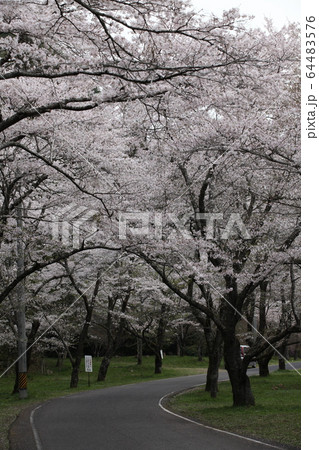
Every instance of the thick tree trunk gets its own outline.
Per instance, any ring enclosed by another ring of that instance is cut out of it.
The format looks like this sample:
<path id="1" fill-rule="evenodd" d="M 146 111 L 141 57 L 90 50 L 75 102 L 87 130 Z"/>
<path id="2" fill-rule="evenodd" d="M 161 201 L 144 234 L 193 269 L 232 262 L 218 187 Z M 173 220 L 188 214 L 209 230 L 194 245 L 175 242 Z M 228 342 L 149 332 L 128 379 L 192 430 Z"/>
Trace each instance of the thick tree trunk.
<path id="1" fill-rule="evenodd" d="M 270 361 L 274 353 L 273 351 L 269 353 L 264 355 L 260 355 L 257 360 L 259 368 L 259 376 L 264 377 L 266 377 L 270 375 L 268 364 L 269 366 L 269 361 Z"/>
<path id="2" fill-rule="evenodd" d="M 209 364 L 207 372 L 206 381 L 205 391 L 210 392 L 210 394 L 212 398 L 216 398 L 217 397 L 218 389 L 218 366 L 216 362 L 216 358 L 214 354 L 212 356 L 210 353 L 209 358 Z M 219 361 L 220 363 L 220 359 L 219 357 Z"/>
<path id="3" fill-rule="evenodd" d="M 100 366 L 97 380 L 98 382 L 105 381 L 105 380 L 107 373 L 111 360 L 111 358 L 107 356 L 104 356 L 101 362 Z"/>
<path id="4" fill-rule="evenodd" d="M 264 280 L 260 285 L 260 290 L 259 311 L 259 325 L 258 329 L 261 334 L 264 334 L 266 329 L 266 308 L 267 294 L 268 284 L 269 284 L 268 280 Z"/>
<path id="5" fill-rule="evenodd" d="M 124 318 L 121 318 L 118 324 L 115 327 L 114 321 L 113 312 L 119 298 L 116 296 L 108 296 L 108 311 L 107 318 L 105 326 L 106 331 L 105 344 L 106 349 L 102 360 L 100 366 L 97 381 L 100 382 L 106 381 L 105 380 L 107 373 L 111 360 L 116 353 L 122 342 L 123 335 L 125 327 L 126 321 Z M 121 301 L 121 312 L 124 314 L 129 300 L 131 291 L 129 290 Z"/>
<path id="6" fill-rule="evenodd" d="M 222 355 L 222 337 L 220 331 L 216 329 L 215 334 L 211 328 L 212 327 L 205 327 L 204 329 L 205 337 L 207 345 L 207 349 L 209 358 L 209 364 L 207 372 L 206 381 L 205 391 L 210 392 L 211 398 L 216 398 L 218 391 L 218 375 L 219 367 Z"/>
<path id="7" fill-rule="evenodd" d="M 75 388 L 78 386 L 79 372 L 81 361 L 83 357 L 84 348 L 84 344 L 87 338 L 89 328 L 93 310 L 93 308 L 89 308 L 86 315 L 86 319 L 80 334 L 76 350 L 75 358 L 71 362 L 72 366 L 72 370 L 70 384 L 70 388 Z"/>
<path id="8" fill-rule="evenodd" d="M 233 374 L 229 372 L 229 375 L 231 380 L 233 395 L 233 406 L 254 406 L 255 402 L 254 397 L 252 392 L 249 378 L 246 373 L 246 371 L 242 372 L 241 370 L 238 374 L 235 370 Z"/>
<path id="9" fill-rule="evenodd" d="M 282 345 L 279 350 L 283 357 L 279 357 L 278 364 L 279 362 L 279 370 L 286 370 L 287 349 L 286 340 Z"/>
<path id="10" fill-rule="evenodd" d="M 81 292 L 74 279 L 66 263 L 67 272 L 71 282 L 83 299 L 85 306 L 86 310 L 86 314 L 85 321 L 80 334 L 76 349 L 75 356 L 74 358 L 69 354 L 72 365 L 72 371 L 71 375 L 70 388 L 76 388 L 78 384 L 79 371 L 82 358 L 84 354 L 84 345 L 87 339 L 88 335 L 89 328 L 91 323 L 95 301 L 99 290 L 100 282 L 100 274 L 98 271 L 96 281 L 91 301 L 86 297 L 85 293 Z"/>
<path id="11" fill-rule="evenodd" d="M 240 357 L 240 345 L 237 338 L 235 336 L 235 330 L 228 330 L 224 335 L 224 356 L 226 369 L 228 373 L 232 388 L 233 398 L 233 406 L 254 406 L 255 402 L 251 387 L 249 378 L 246 373 L 247 367 L 244 366 Z"/>
<path id="12" fill-rule="evenodd" d="M 269 373 L 268 361 L 264 359 L 260 359 L 258 360 L 259 370 L 259 376 L 264 377 L 265 377 L 269 376 L 270 372 Z"/>
<path id="13" fill-rule="evenodd" d="M 155 374 L 161 374 L 162 372 L 162 359 L 160 353 L 156 353 L 155 356 Z"/>
<path id="14" fill-rule="evenodd" d="M 252 324 L 253 324 L 255 312 L 255 306 L 256 300 L 255 298 L 256 296 L 254 291 L 253 293 L 249 295 L 249 299 L 248 303 L 246 317 L 247 315 L 247 332 L 253 332 Z"/>
<path id="15" fill-rule="evenodd" d="M 279 370 L 286 370 L 286 368 L 285 359 L 281 358 L 280 357 L 278 361 L 279 365 Z"/>
<path id="16" fill-rule="evenodd" d="M 78 384 L 79 376 L 79 370 L 81 361 L 81 357 L 77 357 L 73 363 L 72 366 L 71 378 L 70 383 L 70 388 L 77 388 Z"/>

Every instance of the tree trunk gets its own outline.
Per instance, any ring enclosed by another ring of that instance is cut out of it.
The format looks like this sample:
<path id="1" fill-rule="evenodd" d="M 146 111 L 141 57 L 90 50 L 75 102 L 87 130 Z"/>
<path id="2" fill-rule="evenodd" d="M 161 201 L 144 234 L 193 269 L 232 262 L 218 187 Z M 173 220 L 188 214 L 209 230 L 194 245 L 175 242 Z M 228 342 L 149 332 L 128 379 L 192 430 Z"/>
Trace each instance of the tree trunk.
<path id="1" fill-rule="evenodd" d="M 28 336 L 27 345 L 28 350 L 27 353 L 27 367 L 29 371 L 29 369 L 31 362 L 32 353 L 33 345 L 35 341 L 36 335 L 39 329 L 40 325 L 40 321 L 36 319 L 35 318 L 32 322 L 32 324 L 30 332 Z"/>
<path id="2" fill-rule="evenodd" d="M 279 357 L 278 364 L 279 362 L 279 370 L 286 370 L 286 365 L 287 347 L 286 342 L 284 342 L 282 346 L 279 349 L 279 350 L 283 357 Z"/>
<path id="3" fill-rule="evenodd" d="M 210 393 L 210 394 L 212 398 L 216 398 L 217 397 L 218 389 L 218 366 L 216 363 L 216 358 L 214 354 L 209 354 L 209 364 L 207 372 L 206 381 L 205 391 Z M 220 359 L 219 357 L 219 361 L 220 363 Z"/>
<path id="4" fill-rule="evenodd" d="M 179 356 L 183 357 L 184 355 L 184 328 L 182 323 L 180 326 L 180 331 L 178 332 L 177 339 L 177 356 Z"/>
<path id="5" fill-rule="evenodd" d="M 200 343 L 198 346 L 198 360 L 200 363 L 203 359 L 202 346 Z"/>
<path id="6" fill-rule="evenodd" d="M 260 285 L 260 290 L 259 311 L 259 324 L 258 329 L 261 334 L 264 334 L 266 329 L 266 308 L 267 294 L 268 284 L 269 284 L 268 280 L 264 280 Z"/>
<path id="7" fill-rule="evenodd" d="M 255 308 L 256 298 L 255 300 L 256 295 L 254 291 L 253 293 L 249 295 L 249 299 L 248 303 L 246 317 L 247 315 L 247 332 L 253 332 L 252 323 L 253 325 L 255 312 Z"/>
<path id="8" fill-rule="evenodd" d="M 16 289 L 17 295 L 17 301 L 16 318 L 17 324 L 18 346 L 18 386 L 19 398 L 23 399 L 28 397 L 27 384 L 27 357 L 26 353 L 27 349 L 26 321 L 25 316 L 25 305 L 26 301 L 25 290 L 25 284 L 24 280 L 18 284 Z M 24 244 L 20 237 L 18 238 L 17 247 L 17 276 L 21 275 L 25 271 L 24 250 Z M 23 207 L 19 206 L 17 209 L 17 227 L 21 230 L 23 226 Z"/>
<path id="9" fill-rule="evenodd" d="M 222 355 L 222 337 L 220 331 L 216 329 L 215 334 L 209 324 L 209 328 L 208 326 L 204 328 L 204 332 L 207 345 L 207 349 L 209 358 L 209 364 L 207 372 L 206 381 L 205 391 L 210 392 L 211 398 L 216 398 L 218 391 L 218 375 L 219 367 Z"/>
<path id="10" fill-rule="evenodd" d="M 113 321 L 113 315 L 112 313 L 117 303 L 118 297 L 108 296 L 108 310 L 106 323 L 105 327 L 106 331 L 105 344 L 106 349 L 102 360 L 100 366 L 97 381 L 100 382 L 106 381 L 105 380 L 110 363 L 112 358 L 116 353 L 118 349 L 122 344 L 122 340 L 126 322 L 127 319 L 121 318 L 117 326 L 116 327 Z M 124 315 L 130 296 L 131 290 L 129 290 L 121 301 L 121 311 Z"/>
<path id="11" fill-rule="evenodd" d="M 102 360 L 100 366 L 97 381 L 100 382 L 105 381 L 105 380 L 110 363 L 111 362 L 111 358 L 105 355 Z"/>
<path id="12" fill-rule="evenodd" d="M 72 370 L 70 384 L 70 388 L 77 388 L 78 384 L 79 376 L 79 369 L 81 361 L 81 358 L 78 357 L 73 363 L 72 366 Z"/>
<path id="13" fill-rule="evenodd" d="M 138 365 L 142 365 L 143 349 L 143 343 L 142 339 L 138 337 L 137 340 L 137 363 Z"/>
<path id="14" fill-rule="evenodd" d="M 261 355 L 260 355 L 257 360 L 259 368 L 259 376 L 264 377 L 270 376 L 269 375 L 269 368 L 268 366 L 271 359 L 274 353 L 274 351 L 271 352 L 267 354 Z"/>
<path id="15" fill-rule="evenodd" d="M 76 350 L 75 359 L 71 360 L 72 368 L 71 379 L 70 384 L 70 388 L 76 388 L 78 385 L 79 372 L 81 361 L 83 357 L 84 349 L 84 345 L 87 338 L 93 311 L 93 306 L 87 309 L 86 319 L 80 334 Z"/>
<path id="16" fill-rule="evenodd" d="M 162 359 L 161 352 L 163 348 L 164 339 L 165 333 L 166 320 L 165 319 L 165 312 L 166 314 L 168 308 L 167 305 L 163 304 L 161 306 L 161 313 L 160 318 L 158 324 L 156 339 L 155 358 L 155 369 L 154 374 L 158 374 L 162 373 Z"/>
<path id="17" fill-rule="evenodd" d="M 155 374 L 161 374 L 162 372 L 162 361 L 161 354 L 156 352 L 155 357 Z"/>
<path id="18" fill-rule="evenodd" d="M 224 335 L 224 356 L 226 369 L 228 373 L 232 388 L 233 398 L 233 406 L 254 406 L 255 402 L 251 387 L 249 378 L 246 373 L 247 367 L 243 363 L 240 357 L 240 345 L 238 340 L 235 336 L 235 330 L 228 330 Z"/>
<path id="19" fill-rule="evenodd" d="M 283 358 L 279 358 L 279 370 L 286 370 L 285 360 Z"/>
<path id="20" fill-rule="evenodd" d="M 269 373 L 268 361 L 263 358 L 258 360 L 259 370 L 259 376 L 261 377 L 265 377 L 269 376 L 270 372 Z"/>

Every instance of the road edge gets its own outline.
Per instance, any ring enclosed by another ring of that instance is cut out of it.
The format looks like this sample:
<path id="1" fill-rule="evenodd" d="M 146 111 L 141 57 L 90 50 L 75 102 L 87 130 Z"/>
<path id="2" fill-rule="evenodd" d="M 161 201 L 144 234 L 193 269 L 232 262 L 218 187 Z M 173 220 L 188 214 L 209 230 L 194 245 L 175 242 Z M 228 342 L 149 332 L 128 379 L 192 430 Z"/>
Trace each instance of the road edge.
<path id="1" fill-rule="evenodd" d="M 31 405 L 25 408 L 18 414 L 16 418 L 11 424 L 8 431 L 9 450 L 27 450 L 37 449 L 36 444 L 34 433 L 31 425 L 30 418 L 33 411 L 43 405 L 38 402 Z M 16 422 L 20 422 L 18 426 L 14 426 L 18 423 Z"/>
<path id="2" fill-rule="evenodd" d="M 213 431 L 229 435 L 235 437 L 243 439 L 251 442 L 263 445 L 279 450 L 300 450 L 300 447 L 296 447 L 272 443 L 268 441 L 251 438 L 247 436 L 241 435 L 228 431 L 215 428 L 193 419 L 190 417 L 186 417 L 176 413 L 166 408 L 167 404 L 164 407 L 163 403 L 168 403 L 170 398 L 174 397 L 183 393 L 189 392 L 201 386 L 205 386 L 205 382 L 201 384 L 195 385 L 190 388 L 172 392 L 167 394 L 160 398 L 158 405 L 163 411 L 176 417 L 189 422 Z M 219 383 L 226 381 L 230 381 L 228 380 L 220 380 Z"/>

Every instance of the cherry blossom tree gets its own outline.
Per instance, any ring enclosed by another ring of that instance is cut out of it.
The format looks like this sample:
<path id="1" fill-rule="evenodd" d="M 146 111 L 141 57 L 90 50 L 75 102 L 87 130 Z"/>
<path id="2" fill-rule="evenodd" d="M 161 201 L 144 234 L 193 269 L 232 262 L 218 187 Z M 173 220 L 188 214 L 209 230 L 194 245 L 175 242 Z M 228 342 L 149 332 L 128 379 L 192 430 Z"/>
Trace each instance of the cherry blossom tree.
<path id="1" fill-rule="evenodd" d="M 157 169 L 150 174 L 162 188 L 156 190 L 151 198 L 153 210 L 162 212 L 174 205 L 175 217 L 170 216 L 162 228 L 160 243 L 155 239 L 147 245 L 145 238 L 141 249 L 142 232 L 135 252 L 148 262 L 172 291 L 215 323 L 223 337 L 225 362 L 232 384 L 234 405 L 255 404 L 246 373 L 250 358 L 257 355 L 251 353 L 241 362 L 236 328 L 256 289 L 273 274 L 284 269 L 286 264 L 299 259 L 299 235 L 300 231 L 299 202 L 299 108 L 296 87 L 299 81 L 297 73 L 297 40 L 292 28 L 285 28 L 279 36 L 271 31 L 263 36 L 263 46 L 256 45 L 255 61 L 224 73 L 224 77 L 218 81 L 216 74 L 192 84 L 192 95 L 177 98 L 170 95 L 162 105 L 163 116 L 156 119 L 154 113 L 149 128 L 154 130 L 154 123 L 159 124 L 147 148 L 157 148 Z M 300 329 L 300 322 L 296 320 L 268 341 L 264 340 L 257 353 L 291 333 Z M 136 157 L 148 159 L 141 145 Z M 139 200 L 139 206 L 150 202 L 149 196 Z M 153 237 L 158 231 L 155 218 L 152 224 Z M 158 192 L 170 193 L 160 198 Z M 252 37 L 244 34 L 243 40 Z"/>
<path id="2" fill-rule="evenodd" d="M 0 247 L 10 255 L 1 277 L 0 303 L 6 301 L 19 285 L 43 274 L 50 278 L 60 263 L 64 265 L 72 289 L 83 295 L 86 312 L 91 320 L 97 292 L 88 297 L 70 269 L 85 252 L 98 261 L 99 251 L 138 255 L 155 271 L 164 284 L 160 289 L 153 278 L 153 293 L 162 310 L 167 308 L 173 294 L 183 300 L 193 311 L 204 330 L 211 358 L 211 393 L 216 394 L 217 371 L 222 339 L 225 363 L 232 383 L 234 405 L 255 404 L 246 372 L 249 360 L 300 327 L 296 310 L 280 332 L 258 345 L 241 361 L 236 331 L 238 323 L 251 306 L 254 293 L 275 275 L 284 273 L 288 265 L 299 261 L 299 115 L 298 32 L 292 25 L 278 32 L 272 29 L 256 32 L 245 28 L 245 20 L 236 9 L 206 20 L 193 13 L 187 2 L 171 0 L 161 2 L 101 0 L 49 0 L 45 3 L 5 2 L 1 14 L 0 92 L 2 103 L 0 121 L 2 170 Z M 55 240 L 47 224 L 60 222 L 55 218 L 69 207 L 70 199 L 93 212 L 94 232 L 87 227 L 76 247 L 68 239 Z M 127 305 L 126 297 L 110 294 L 108 317 L 114 316 L 113 301 L 118 323 L 124 324 Z M 24 270 L 17 275 L 13 261 L 15 241 L 22 238 L 27 249 Z M 22 202 L 28 203 L 22 236 L 15 222 L 16 210 Z M 97 291 L 100 279 L 94 273 Z M 89 331 L 83 328 L 83 339 Z"/>

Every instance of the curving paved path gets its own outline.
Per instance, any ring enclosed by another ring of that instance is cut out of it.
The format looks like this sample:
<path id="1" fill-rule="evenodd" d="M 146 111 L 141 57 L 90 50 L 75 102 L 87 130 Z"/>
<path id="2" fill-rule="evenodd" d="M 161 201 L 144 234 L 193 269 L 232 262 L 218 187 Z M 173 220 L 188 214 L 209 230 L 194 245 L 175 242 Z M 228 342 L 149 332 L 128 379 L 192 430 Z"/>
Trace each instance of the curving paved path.
<path id="1" fill-rule="evenodd" d="M 103 389 L 73 395 L 52 400 L 45 403 L 32 410 L 27 411 L 16 421 L 11 430 L 11 450 L 209 450 L 269 450 L 275 447 L 218 431 L 185 420 L 179 417 L 169 414 L 159 407 L 159 400 L 168 393 L 186 389 L 204 382 L 205 375 L 191 376 L 167 379 Z M 227 374 L 223 371 L 220 375 L 220 380 L 226 380 Z M 249 374 L 256 374 L 258 369 L 250 369 Z"/>

